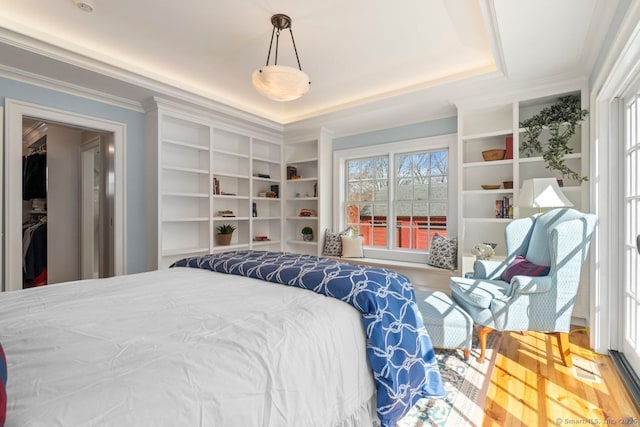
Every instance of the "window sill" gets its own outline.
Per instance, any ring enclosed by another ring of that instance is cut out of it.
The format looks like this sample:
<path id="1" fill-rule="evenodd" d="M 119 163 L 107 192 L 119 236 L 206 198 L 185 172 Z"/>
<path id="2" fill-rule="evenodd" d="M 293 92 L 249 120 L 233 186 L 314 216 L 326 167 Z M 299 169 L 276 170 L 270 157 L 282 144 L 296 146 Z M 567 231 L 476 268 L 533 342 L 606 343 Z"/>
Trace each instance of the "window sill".
<path id="1" fill-rule="evenodd" d="M 425 263 L 421 263 L 401 261 L 372 258 L 349 258 L 333 256 L 325 256 L 323 257 L 347 263 L 359 265 L 367 265 L 392 269 L 396 268 L 418 270 L 422 270 L 430 272 L 442 274 L 448 276 L 453 276 L 456 271 L 454 270 L 449 270 L 432 266 Z"/>

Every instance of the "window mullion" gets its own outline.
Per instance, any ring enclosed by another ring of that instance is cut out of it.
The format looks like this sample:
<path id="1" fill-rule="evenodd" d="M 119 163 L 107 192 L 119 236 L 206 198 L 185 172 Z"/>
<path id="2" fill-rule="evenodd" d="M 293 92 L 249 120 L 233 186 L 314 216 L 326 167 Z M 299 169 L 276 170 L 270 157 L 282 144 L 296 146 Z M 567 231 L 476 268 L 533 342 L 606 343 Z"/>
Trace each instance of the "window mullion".
<path id="1" fill-rule="evenodd" d="M 396 219 L 395 214 L 396 196 L 396 185 L 397 179 L 395 161 L 395 153 L 391 151 L 388 155 L 388 172 L 387 176 L 389 193 L 388 197 L 387 216 L 387 249 L 394 249 L 396 238 Z"/>

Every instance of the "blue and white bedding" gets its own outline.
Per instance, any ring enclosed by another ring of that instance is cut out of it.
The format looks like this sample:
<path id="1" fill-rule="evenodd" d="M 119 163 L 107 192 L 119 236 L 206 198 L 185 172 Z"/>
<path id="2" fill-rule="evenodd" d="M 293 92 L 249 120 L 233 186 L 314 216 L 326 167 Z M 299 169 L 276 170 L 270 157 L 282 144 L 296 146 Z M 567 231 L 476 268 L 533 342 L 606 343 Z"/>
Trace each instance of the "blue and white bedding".
<path id="1" fill-rule="evenodd" d="M 273 252 L 251 251 L 236 251 L 188 258 L 178 261 L 174 266 L 207 269 L 217 272 L 244 276 L 307 289 L 348 303 L 360 311 L 367 338 L 367 354 L 374 376 L 377 394 L 377 412 L 383 426 L 392 427 L 420 397 L 442 397 L 444 392 L 432 345 L 419 315 L 412 286 L 406 277 L 393 271 L 366 266 L 357 266 L 308 255 Z"/>

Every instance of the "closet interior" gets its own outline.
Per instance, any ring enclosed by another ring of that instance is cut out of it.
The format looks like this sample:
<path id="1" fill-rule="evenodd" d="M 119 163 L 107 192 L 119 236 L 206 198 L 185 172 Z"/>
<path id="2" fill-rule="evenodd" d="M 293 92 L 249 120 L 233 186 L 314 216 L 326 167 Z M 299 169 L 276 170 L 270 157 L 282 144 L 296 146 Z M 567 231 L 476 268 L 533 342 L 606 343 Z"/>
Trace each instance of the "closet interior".
<path id="1" fill-rule="evenodd" d="M 45 133 L 35 141 L 26 144 L 26 149 L 23 158 L 23 184 L 22 188 L 23 210 L 22 236 L 23 240 L 23 288 L 46 285 L 47 281 L 47 153 L 47 137 Z M 36 124 L 32 131 L 46 132 L 46 125 L 40 122 Z"/>
<path id="2" fill-rule="evenodd" d="M 113 191 L 109 185 L 109 176 L 113 177 L 113 144 L 111 134 L 58 123 L 47 123 L 36 118 L 23 118 L 22 159 L 22 230 L 23 288 L 89 278 L 113 276 L 113 235 L 112 226 L 113 204 Z"/>

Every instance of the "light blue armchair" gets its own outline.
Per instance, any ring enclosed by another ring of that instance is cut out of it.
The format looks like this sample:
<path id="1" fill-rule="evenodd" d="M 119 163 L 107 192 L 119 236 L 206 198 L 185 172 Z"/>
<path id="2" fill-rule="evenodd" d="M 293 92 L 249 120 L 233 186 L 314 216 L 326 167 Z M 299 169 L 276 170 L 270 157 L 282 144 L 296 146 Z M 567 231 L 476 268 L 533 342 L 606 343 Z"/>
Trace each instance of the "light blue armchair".
<path id="1" fill-rule="evenodd" d="M 573 209 L 563 208 L 512 221 L 506 228 L 505 234 L 507 251 L 507 257 L 504 262 L 488 261 L 475 261 L 473 278 L 451 277 L 450 284 L 453 298 L 471 317 L 477 325 L 480 348 L 479 362 L 484 360 L 487 336 L 492 330 L 503 331 L 536 331 L 554 333 L 557 338 L 562 362 L 567 366 L 572 366 L 568 337 L 572 312 L 579 283 L 581 269 L 587 254 L 596 219 L 594 214 L 585 214 Z M 507 266 L 518 256 L 523 256 L 532 263 L 550 267 L 548 275 L 534 277 L 515 275 L 508 283 L 500 279 Z"/>

